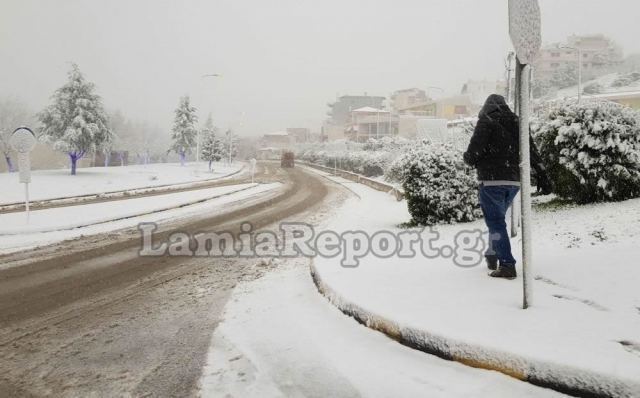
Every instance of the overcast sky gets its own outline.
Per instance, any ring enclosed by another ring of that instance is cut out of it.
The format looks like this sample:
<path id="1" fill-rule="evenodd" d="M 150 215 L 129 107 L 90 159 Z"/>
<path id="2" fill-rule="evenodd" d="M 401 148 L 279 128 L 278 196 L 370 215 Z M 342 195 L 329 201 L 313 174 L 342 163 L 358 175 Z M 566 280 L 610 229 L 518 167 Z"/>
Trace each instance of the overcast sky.
<path id="1" fill-rule="evenodd" d="M 70 60 L 76 62 L 88 78 L 95 83 L 108 109 L 119 109 L 129 118 L 149 121 L 168 130 L 180 95 L 190 94 L 203 120 L 210 111 L 217 125 L 251 135 L 298 126 L 317 130 L 327 111 L 326 103 L 334 100 L 337 95 L 366 93 L 386 96 L 398 88 L 440 86 L 450 94 L 457 93 L 467 79 L 497 79 L 503 76 L 504 58 L 510 49 L 506 0 L 270 0 L 161 1 L 157 0 L 40 0 L 0 0 L 0 97 L 17 97 L 37 111 L 47 104 L 53 91 L 65 82 Z M 640 3 L 636 0 L 541 0 L 544 42 L 560 41 L 570 34 L 604 33 L 621 44 L 626 54 L 640 51 Z M 223 78 L 203 79 L 205 73 L 221 73 Z"/>

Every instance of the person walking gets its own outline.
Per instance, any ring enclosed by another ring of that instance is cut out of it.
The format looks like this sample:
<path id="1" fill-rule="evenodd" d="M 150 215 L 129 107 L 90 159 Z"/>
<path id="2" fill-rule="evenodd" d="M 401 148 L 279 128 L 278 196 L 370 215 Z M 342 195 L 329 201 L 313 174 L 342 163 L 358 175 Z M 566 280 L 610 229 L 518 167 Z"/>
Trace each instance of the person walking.
<path id="1" fill-rule="evenodd" d="M 519 119 L 511 110 L 502 96 L 493 93 L 487 99 L 479 114 L 479 118 L 467 149 L 463 156 L 465 163 L 476 168 L 479 182 L 479 202 L 489 233 L 489 239 L 485 256 L 491 277 L 513 279 L 517 278 L 516 261 L 512 254 L 505 218 L 508 209 L 520 189 L 519 148 Z M 535 145 L 530 137 L 531 164 L 534 171 L 539 191 L 546 195 L 552 192 L 552 186 Z"/>

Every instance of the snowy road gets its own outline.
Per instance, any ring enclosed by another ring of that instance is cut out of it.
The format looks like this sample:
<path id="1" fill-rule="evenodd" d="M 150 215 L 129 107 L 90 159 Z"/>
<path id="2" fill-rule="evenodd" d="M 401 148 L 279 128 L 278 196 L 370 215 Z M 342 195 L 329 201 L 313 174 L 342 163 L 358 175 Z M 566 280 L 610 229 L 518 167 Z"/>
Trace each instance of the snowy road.
<path id="1" fill-rule="evenodd" d="M 12 265 L 0 272 L 0 396 L 224 396 L 417 396 L 555 396 L 550 391 L 534 387 L 502 375 L 444 361 L 404 347 L 344 316 L 318 295 L 311 284 L 305 259 L 266 263 L 256 259 L 221 259 L 170 257 L 138 257 L 139 234 L 131 229 L 94 237 L 86 237 L 26 253 L 0 256 L 0 263 Z M 287 171 L 274 164 L 266 164 L 259 179 L 283 182 L 286 188 L 273 197 L 257 202 L 246 201 L 245 207 L 220 215 L 188 219 L 161 226 L 162 236 L 176 229 L 191 231 L 237 230 L 241 221 L 250 221 L 259 228 L 281 220 L 304 220 L 315 225 L 335 209 L 348 194 L 322 177 L 298 169 Z"/>

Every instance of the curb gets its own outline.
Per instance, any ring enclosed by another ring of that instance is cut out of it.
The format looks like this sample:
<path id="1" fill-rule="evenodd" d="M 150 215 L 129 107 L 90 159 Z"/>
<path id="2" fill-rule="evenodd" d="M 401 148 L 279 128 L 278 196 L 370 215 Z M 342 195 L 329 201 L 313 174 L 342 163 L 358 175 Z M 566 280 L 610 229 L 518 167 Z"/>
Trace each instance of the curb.
<path id="1" fill-rule="evenodd" d="M 581 397 L 623 397 L 627 398 L 640 397 L 640 384 L 636 382 L 617 378 L 587 370 L 565 365 L 529 358 L 521 355 L 479 346 L 452 339 L 420 329 L 403 326 L 390 319 L 377 315 L 354 303 L 347 300 L 323 281 L 312 260 L 310 267 L 311 276 L 317 289 L 328 301 L 342 312 L 367 327 L 380 332 L 403 345 L 448 360 L 456 361 L 465 365 L 481 369 L 497 371 L 520 380 L 542 387 L 552 389 L 565 394 Z"/>

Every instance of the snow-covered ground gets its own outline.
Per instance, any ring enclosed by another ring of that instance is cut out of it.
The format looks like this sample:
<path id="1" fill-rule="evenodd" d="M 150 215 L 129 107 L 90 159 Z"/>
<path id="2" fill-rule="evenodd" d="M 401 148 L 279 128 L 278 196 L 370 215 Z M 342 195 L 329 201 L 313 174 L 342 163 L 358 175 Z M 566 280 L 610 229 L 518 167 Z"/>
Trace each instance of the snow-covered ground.
<path id="1" fill-rule="evenodd" d="M 603 389 L 615 387 L 606 384 L 606 377 L 622 382 L 623 387 L 640 394 L 637 383 L 640 372 L 640 269 L 637 258 L 640 235 L 640 199 L 622 202 L 566 208 L 548 207 L 534 212 L 534 304 L 530 309 L 521 310 L 522 284 L 521 273 L 516 281 L 490 279 L 484 264 L 466 268 L 455 265 L 451 257 L 426 258 L 420 254 L 411 258 L 379 258 L 367 253 L 357 268 L 344 268 L 339 265 L 340 258 L 315 258 L 315 268 L 322 280 L 338 294 L 344 305 L 351 303 L 404 327 L 428 332 L 431 336 L 447 338 L 450 350 L 469 349 L 465 354 L 484 356 L 500 353 L 533 360 L 549 367 L 536 369 L 539 373 L 565 365 L 579 378 L 594 373 L 602 375 Z M 349 183 L 348 187 L 359 195 L 345 204 L 325 227 L 336 232 L 359 229 L 371 233 L 382 230 L 400 232 L 398 225 L 409 220 L 406 203 L 358 184 Z M 455 235 L 462 230 L 484 229 L 483 220 L 471 223 L 436 227 L 441 236 L 433 246 L 453 246 Z M 520 240 L 515 238 L 512 242 L 516 259 L 520 256 Z"/>
<path id="2" fill-rule="evenodd" d="M 79 168 L 76 176 L 71 176 L 67 169 L 45 170 L 37 170 L 32 172 L 32 181 L 29 187 L 31 201 L 72 197 L 76 196 L 119 191 L 123 191 L 188 183 L 223 178 L 239 171 L 242 167 L 243 163 L 234 163 L 230 165 L 222 163 L 214 163 L 212 172 L 208 172 L 208 165 L 204 162 L 199 163 L 188 163 L 183 167 L 178 163 L 162 163 L 143 165 L 135 165 L 120 167 L 103 167 Z M 18 173 L 0 173 L 0 205 L 24 201 L 24 188 L 18 179 Z"/>
<path id="3" fill-rule="evenodd" d="M 562 394 L 521 382 L 496 372 L 471 368 L 461 364 L 440 359 L 403 346 L 381 334 L 368 329 L 345 316 L 317 293 L 308 271 L 308 259 L 283 260 L 256 265 L 272 271 L 261 278 L 238 285 L 225 309 L 224 321 L 216 328 L 201 381 L 201 396 L 206 397 L 360 397 L 467 397 L 480 396 L 503 397 L 556 397 Z"/>
<path id="4" fill-rule="evenodd" d="M 276 192 L 282 185 L 278 182 L 269 184 L 243 184 L 145 197 L 32 211 L 28 226 L 24 212 L 16 213 L 0 214 L 0 253 L 10 253 L 81 236 L 98 234 L 134 226 L 142 222 L 167 222 L 206 213 L 227 211 L 240 205 L 246 206 L 248 201 L 261 199 Z"/>
<path id="5" fill-rule="evenodd" d="M 583 81 L 582 88 L 586 87 L 592 84 L 599 84 L 602 88 L 602 94 L 605 94 L 621 92 L 635 92 L 640 91 L 640 81 L 633 82 L 629 85 L 617 87 L 613 87 L 612 84 L 617 78 L 625 74 L 611 73 L 599 77 L 595 79 L 584 82 Z M 577 85 L 557 90 L 556 98 L 561 98 L 576 97 L 578 92 L 578 86 Z M 589 97 L 589 94 L 582 94 L 586 97 Z"/>

